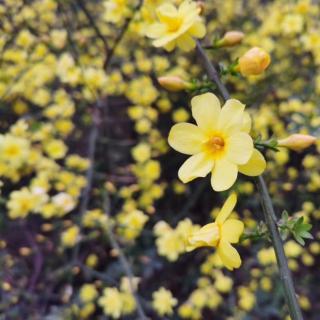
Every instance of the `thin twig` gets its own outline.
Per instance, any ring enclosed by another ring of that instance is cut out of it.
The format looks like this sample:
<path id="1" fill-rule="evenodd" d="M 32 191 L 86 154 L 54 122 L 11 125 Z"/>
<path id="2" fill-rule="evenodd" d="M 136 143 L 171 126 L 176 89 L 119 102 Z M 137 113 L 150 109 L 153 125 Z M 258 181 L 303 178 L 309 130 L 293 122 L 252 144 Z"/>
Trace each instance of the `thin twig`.
<path id="1" fill-rule="evenodd" d="M 107 228 L 108 235 L 112 248 L 117 252 L 119 259 L 119 260 L 128 279 L 130 290 L 136 302 L 137 310 L 139 317 L 139 319 L 146 320 L 148 319 L 144 312 L 143 308 L 140 302 L 139 298 L 135 292 L 135 287 L 133 282 L 134 276 L 130 265 L 113 232 L 112 227 L 109 223 L 108 225 L 108 230 Z M 104 209 L 105 213 L 109 218 L 110 214 L 110 210 L 111 208 L 110 204 L 110 200 L 107 194 L 105 192 L 104 201 Z"/>
<path id="2" fill-rule="evenodd" d="M 82 10 L 90 24 L 94 30 L 98 38 L 103 42 L 105 49 L 106 53 L 108 53 L 109 49 L 108 44 L 106 39 L 102 33 L 97 25 L 96 25 L 95 21 L 90 12 L 87 8 L 83 2 L 83 0 L 78 0 L 77 3 L 78 3 L 81 10 Z"/>
<path id="3" fill-rule="evenodd" d="M 292 320 L 303 320 L 302 313 L 298 302 L 293 283 L 292 277 L 285 254 L 282 241 L 277 226 L 277 221 L 272 202 L 263 177 L 259 176 L 257 179 L 257 183 L 264 215 L 270 234 L 275 251 L 279 268 L 280 278 L 284 287 L 285 297 Z M 197 42 L 197 50 L 203 62 L 203 64 L 211 80 L 215 82 L 225 100 L 229 99 L 230 95 L 227 89 L 220 79 L 219 75 L 213 64 L 212 64 L 204 50 L 199 42 Z"/>
<path id="4" fill-rule="evenodd" d="M 140 11 L 140 9 L 142 6 L 144 1 L 143 0 L 139 0 L 139 1 L 135 8 L 132 9 L 132 12 L 129 18 L 127 18 L 120 32 L 115 40 L 113 47 L 107 52 L 106 58 L 103 66 L 105 70 L 107 69 L 116 50 L 119 44 L 123 38 L 130 25 L 134 18 L 136 13 Z"/>

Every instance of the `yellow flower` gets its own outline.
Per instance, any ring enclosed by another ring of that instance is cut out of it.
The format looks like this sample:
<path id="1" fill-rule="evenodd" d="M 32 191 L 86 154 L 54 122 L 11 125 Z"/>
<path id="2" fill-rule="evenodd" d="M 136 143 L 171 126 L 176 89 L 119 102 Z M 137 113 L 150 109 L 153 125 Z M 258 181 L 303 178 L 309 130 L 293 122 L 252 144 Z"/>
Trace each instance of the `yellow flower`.
<path id="1" fill-rule="evenodd" d="M 79 239 L 79 236 L 80 230 L 78 226 L 71 226 L 64 231 L 61 236 L 61 241 L 63 246 L 69 248 L 75 246 Z"/>
<path id="2" fill-rule="evenodd" d="M 160 289 L 153 293 L 153 301 L 152 303 L 153 307 L 157 312 L 160 316 L 169 315 L 173 314 L 173 307 L 177 305 L 177 301 L 178 300 L 173 297 L 171 292 L 163 287 L 160 288 Z"/>
<path id="3" fill-rule="evenodd" d="M 244 228 L 244 225 L 242 221 L 235 219 L 228 219 L 236 204 L 237 198 L 234 193 L 229 196 L 219 213 L 214 223 L 211 223 L 204 226 L 199 230 L 192 233 L 188 238 L 187 245 L 188 243 L 187 250 L 190 251 L 198 247 L 211 246 L 217 248 L 217 252 L 222 262 L 229 270 L 233 270 L 235 268 L 239 268 L 241 264 L 241 259 L 239 254 L 235 248 L 230 244 L 238 243 Z"/>
<path id="4" fill-rule="evenodd" d="M 25 187 L 20 190 L 13 191 L 10 195 L 9 201 L 7 203 L 7 207 L 9 211 L 8 215 L 11 219 L 24 218 L 33 210 L 37 207 L 38 201 L 37 202 L 38 198 L 27 188 Z"/>
<path id="5" fill-rule="evenodd" d="M 249 176 L 256 176 L 261 174 L 266 167 L 266 163 L 262 155 L 258 150 L 254 149 L 252 138 L 248 133 L 251 126 L 251 120 L 248 114 L 244 110 L 245 106 L 237 100 L 233 99 L 228 100 L 225 105 L 221 109 L 219 99 L 212 93 L 207 93 L 194 97 L 191 102 L 193 118 L 197 121 L 197 126 L 189 123 L 180 123 L 173 126 L 170 132 L 168 141 L 171 147 L 180 152 L 186 154 L 191 155 L 180 168 L 178 174 L 181 181 L 185 183 L 189 182 L 198 177 L 205 177 L 210 172 L 212 172 L 211 184 L 214 191 L 221 191 L 229 189 L 235 183 L 238 173 L 238 171 Z"/>
<path id="6" fill-rule="evenodd" d="M 56 139 L 45 143 L 44 148 L 46 152 L 49 156 L 50 157 L 54 159 L 60 159 L 64 157 L 67 151 L 67 148 L 63 141 Z"/>
<path id="7" fill-rule="evenodd" d="M 194 38 L 200 38 L 204 37 L 206 30 L 204 24 L 202 23 L 196 3 L 188 0 L 182 2 L 178 9 L 172 3 L 166 3 L 157 8 L 157 14 L 160 23 L 156 23 L 150 26 L 146 36 L 155 39 L 152 44 L 156 47 L 163 47 L 168 51 L 172 51 L 176 46 L 176 45 L 184 51 L 191 51 L 195 46 L 195 42 Z"/>
<path id="8" fill-rule="evenodd" d="M 122 311 L 123 307 L 123 303 L 121 294 L 117 288 L 105 288 L 103 291 L 103 295 L 99 298 L 98 303 L 103 309 L 104 313 L 109 316 L 116 319 L 120 318 Z"/>
<path id="9" fill-rule="evenodd" d="M 80 292 L 80 298 L 82 302 L 87 303 L 93 301 L 98 295 L 98 293 L 96 289 L 95 285 L 91 284 L 85 284 L 81 287 Z"/>
<path id="10" fill-rule="evenodd" d="M 104 17 L 105 21 L 117 24 L 121 24 L 124 20 L 124 19 L 130 15 L 130 4 L 129 6 L 130 1 L 122 0 L 109 0 L 104 2 L 105 10 Z"/>

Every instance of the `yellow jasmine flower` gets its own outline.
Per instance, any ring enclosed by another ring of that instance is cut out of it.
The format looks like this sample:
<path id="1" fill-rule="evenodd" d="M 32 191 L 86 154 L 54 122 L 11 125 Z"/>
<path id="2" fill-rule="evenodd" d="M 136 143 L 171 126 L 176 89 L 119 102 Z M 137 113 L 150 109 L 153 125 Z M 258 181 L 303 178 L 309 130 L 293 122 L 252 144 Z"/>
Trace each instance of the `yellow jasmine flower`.
<path id="1" fill-rule="evenodd" d="M 79 239 L 79 236 L 80 230 L 78 226 L 74 225 L 66 229 L 61 235 L 61 241 L 63 246 L 67 248 L 71 248 L 71 247 L 75 246 Z"/>
<path id="2" fill-rule="evenodd" d="M 96 288 L 94 284 L 85 284 L 81 287 L 80 292 L 80 298 L 82 302 L 87 303 L 93 301 L 98 295 L 98 293 Z"/>
<path id="3" fill-rule="evenodd" d="M 166 3 L 158 7 L 156 11 L 159 22 L 152 25 L 148 28 L 147 36 L 154 39 L 153 44 L 156 47 L 163 47 L 168 51 L 172 51 L 177 46 L 184 51 L 191 51 L 195 46 L 195 42 L 194 38 L 203 38 L 206 32 L 205 26 L 202 22 L 199 14 L 199 10 L 196 3 L 187 0 L 182 2 L 179 8 L 170 3 Z"/>
<path id="4" fill-rule="evenodd" d="M 217 248 L 217 253 L 223 263 L 229 270 L 233 270 L 235 268 L 239 268 L 241 264 L 241 259 L 239 254 L 235 248 L 230 244 L 238 243 L 244 228 L 244 225 L 242 221 L 235 219 L 228 219 L 236 204 L 237 200 L 237 196 L 233 193 L 228 198 L 219 213 L 214 223 L 211 223 L 204 226 L 201 229 L 190 234 L 187 243 L 187 252 L 199 247 L 210 246 Z"/>
<path id="5" fill-rule="evenodd" d="M 265 160 L 260 152 L 254 148 L 253 141 L 249 133 L 251 126 L 251 121 L 250 117 L 244 110 L 245 106 L 237 100 L 233 99 L 228 100 L 221 109 L 219 99 L 211 93 L 207 93 L 194 97 L 191 102 L 192 108 L 192 116 L 196 121 L 197 125 L 189 123 L 180 123 L 173 126 L 169 134 L 168 140 L 171 147 L 180 152 L 186 154 L 191 155 L 180 168 L 178 174 L 181 181 L 185 183 L 189 182 L 198 177 L 205 177 L 210 172 L 212 173 L 211 182 L 212 188 L 216 191 L 223 191 L 229 189 L 235 182 L 239 172 L 249 176 L 256 176 L 261 174 L 264 170 L 266 166 Z"/>
<path id="6" fill-rule="evenodd" d="M 176 298 L 174 298 L 171 292 L 163 287 L 162 287 L 155 292 L 154 292 L 152 296 L 153 298 L 152 306 L 157 312 L 160 316 L 168 315 L 172 315 L 173 313 L 173 307 L 177 305 L 178 302 Z"/>

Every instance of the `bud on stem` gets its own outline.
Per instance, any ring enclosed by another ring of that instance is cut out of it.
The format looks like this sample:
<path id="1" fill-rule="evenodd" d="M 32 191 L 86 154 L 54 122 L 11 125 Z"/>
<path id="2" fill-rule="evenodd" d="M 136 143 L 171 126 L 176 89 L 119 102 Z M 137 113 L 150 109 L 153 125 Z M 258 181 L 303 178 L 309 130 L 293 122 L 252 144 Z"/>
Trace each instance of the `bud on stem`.
<path id="1" fill-rule="evenodd" d="M 277 145 L 280 147 L 285 147 L 291 150 L 299 152 L 302 151 L 310 146 L 315 143 L 317 139 L 314 136 L 301 134 L 294 134 L 292 135 L 291 135 L 286 138 L 279 140 Z"/>
<path id="2" fill-rule="evenodd" d="M 270 55 L 264 50 L 258 47 L 253 47 L 255 48 L 252 48 L 248 51 L 241 57 L 239 59 L 238 66 L 237 64 L 236 70 L 238 71 L 244 76 L 254 75 L 258 75 L 264 72 L 264 71 L 269 65 L 271 61 Z"/>
<path id="3" fill-rule="evenodd" d="M 190 82 L 184 80 L 177 76 L 162 76 L 164 77 L 159 77 L 158 80 L 159 84 L 168 91 L 177 92 L 185 90 L 189 90 L 193 88 L 193 84 Z"/>
<path id="4" fill-rule="evenodd" d="M 241 43 L 243 38 L 244 38 L 244 33 L 240 31 L 229 31 L 227 32 L 226 32 L 222 39 L 216 41 L 214 45 L 215 48 L 226 47 L 231 47 Z"/>

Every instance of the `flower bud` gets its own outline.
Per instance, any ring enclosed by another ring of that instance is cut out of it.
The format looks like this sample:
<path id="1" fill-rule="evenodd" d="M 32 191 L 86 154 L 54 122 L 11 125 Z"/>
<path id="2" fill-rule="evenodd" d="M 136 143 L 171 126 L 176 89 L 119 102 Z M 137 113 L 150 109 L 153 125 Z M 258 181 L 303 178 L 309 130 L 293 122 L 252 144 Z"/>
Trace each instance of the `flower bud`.
<path id="1" fill-rule="evenodd" d="M 253 47 L 255 48 L 252 48 L 248 51 L 239 59 L 238 68 L 237 68 L 240 72 L 241 74 L 245 76 L 252 75 L 258 75 L 262 73 L 269 65 L 271 61 L 270 56 L 266 51 L 258 47 Z"/>
<path id="2" fill-rule="evenodd" d="M 187 89 L 191 89 L 193 85 L 192 84 L 192 83 L 186 81 L 177 76 L 164 76 L 158 78 L 158 81 L 161 86 L 169 91 L 175 92 L 182 91 Z"/>
<path id="3" fill-rule="evenodd" d="M 240 31 L 230 31 L 225 33 L 222 39 L 217 42 L 217 46 L 220 47 L 229 47 L 234 46 L 240 43 L 244 37 L 244 33 Z"/>
<path id="4" fill-rule="evenodd" d="M 316 142 L 316 138 L 314 136 L 301 134 L 295 134 L 291 135 L 286 138 L 279 140 L 277 146 L 281 147 L 285 147 L 291 150 L 299 152 L 307 148 Z"/>
<path id="5" fill-rule="evenodd" d="M 202 15 L 203 14 L 205 9 L 205 5 L 204 1 L 197 1 L 196 4 L 197 4 L 197 8 L 199 15 Z"/>

